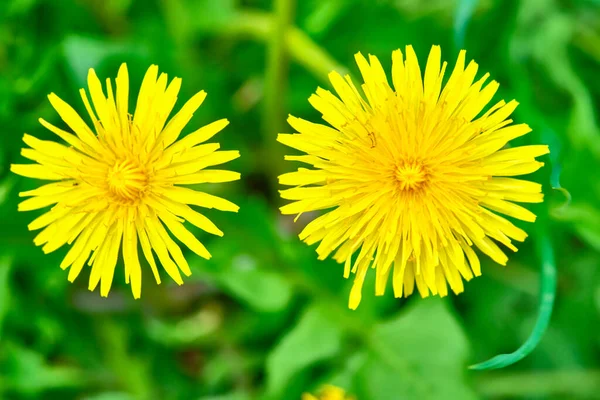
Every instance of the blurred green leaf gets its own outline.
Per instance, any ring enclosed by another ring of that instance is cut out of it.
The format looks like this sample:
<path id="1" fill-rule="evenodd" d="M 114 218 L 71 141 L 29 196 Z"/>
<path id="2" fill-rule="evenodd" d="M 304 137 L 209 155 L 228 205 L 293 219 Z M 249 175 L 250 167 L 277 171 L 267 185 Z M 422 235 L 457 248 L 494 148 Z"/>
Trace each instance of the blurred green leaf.
<path id="1" fill-rule="evenodd" d="M 328 31 L 351 7 L 356 0 L 328 0 L 324 1 L 315 1 L 312 11 L 306 18 L 303 25 L 307 32 L 312 35 L 319 36 Z"/>
<path id="2" fill-rule="evenodd" d="M 213 396 L 208 396 L 199 398 L 196 400 L 248 400 L 251 398 L 248 394 L 242 393 L 230 393 L 232 394 L 228 394 Z"/>
<path id="3" fill-rule="evenodd" d="M 9 194 L 11 194 L 16 182 L 17 178 L 13 176 L 9 176 L 3 180 L 0 184 L 0 206 L 2 206 L 8 198 Z M 0 169 L 0 173 L 2 173 L 2 170 Z M 0 168 L 3 168 L 2 167 L 0 164 Z"/>
<path id="4" fill-rule="evenodd" d="M 547 71 L 554 84 L 569 94 L 573 103 L 571 111 L 568 133 L 573 144 L 578 147 L 588 147 L 593 151 L 597 158 L 600 158 L 600 130 L 595 119 L 595 112 L 590 91 L 575 70 L 568 52 L 568 47 L 573 36 L 575 25 L 571 17 L 559 11 L 555 3 L 547 1 L 530 2 L 522 7 L 521 19 L 528 21 L 541 21 L 532 35 L 529 30 L 523 32 L 529 36 L 518 45 L 523 52 L 523 47 L 531 46 L 532 54 Z"/>
<path id="5" fill-rule="evenodd" d="M 358 388 L 362 387 L 362 392 L 358 393 L 358 397 L 374 400 L 404 399 L 435 400 L 456 399 L 467 400 L 477 398 L 465 381 L 465 364 L 469 350 L 468 342 L 459 324 L 440 298 L 423 300 L 419 299 L 397 317 L 375 327 L 369 341 L 372 351 L 359 373 L 358 379 Z"/>
<path id="6" fill-rule="evenodd" d="M 73 35 L 67 37 L 62 44 L 65 58 L 74 78 L 73 81 L 77 84 L 81 84 L 87 81 L 88 72 L 90 68 L 97 68 L 103 61 L 109 57 L 121 58 L 123 62 L 125 56 L 130 57 L 133 55 L 141 55 L 145 52 L 143 47 L 133 46 L 129 43 L 108 41 L 83 36 Z"/>
<path id="7" fill-rule="evenodd" d="M 209 310 L 199 310 L 196 314 L 183 319 L 180 319 L 175 322 L 167 322 L 160 319 L 152 319 L 148 325 L 148 333 L 156 342 L 175 347 L 180 347 L 201 341 L 216 333 L 221 324 L 219 316 Z"/>
<path id="8" fill-rule="evenodd" d="M 7 14 L 13 16 L 30 12 L 33 7 L 40 3 L 40 0 L 14 0 L 10 1 L 7 1 Z"/>
<path id="9" fill-rule="evenodd" d="M 208 31 L 226 23 L 230 20 L 235 17 L 235 0 L 191 0 L 187 1 L 179 0 L 161 0 L 161 4 L 169 32 L 177 44 L 185 44 L 195 34 L 204 34 Z"/>
<path id="10" fill-rule="evenodd" d="M 225 23 L 235 17 L 237 0 L 194 0 L 185 4 L 185 11 L 193 21 L 194 25 L 198 28 L 205 29 L 210 26 L 219 25 Z"/>
<path id="11" fill-rule="evenodd" d="M 88 396 L 84 397 L 83 400 L 134 400 L 134 397 L 126 393 L 118 392 L 107 392 L 99 394 L 90 396 Z"/>
<path id="12" fill-rule="evenodd" d="M 464 49 L 464 41 L 468 25 L 471 18 L 477 7 L 479 0 L 459 0 L 457 4 L 455 13 L 454 22 L 454 37 L 455 47 L 459 50 Z"/>
<path id="13" fill-rule="evenodd" d="M 342 388 L 346 388 L 349 390 L 353 390 L 354 385 L 357 381 L 356 377 L 365 364 L 369 356 L 367 351 L 360 351 L 348 357 L 343 366 L 332 375 L 325 380 L 322 384 L 331 384 Z M 320 384 L 318 385 L 314 384 L 315 391 L 319 388 Z"/>
<path id="14" fill-rule="evenodd" d="M 225 233 L 225 239 L 215 241 L 210 250 L 213 256 L 208 262 L 195 258 L 190 261 L 191 268 L 198 270 L 204 279 L 208 279 L 224 291 L 256 311 L 267 312 L 274 312 L 282 310 L 289 304 L 292 296 L 292 285 L 281 273 L 281 269 L 278 267 L 281 239 L 274 227 L 274 221 L 275 217 L 262 198 L 252 197 L 238 202 L 241 211 L 237 214 L 227 216 L 223 224 L 219 224 Z"/>
<path id="15" fill-rule="evenodd" d="M 269 354 L 266 362 L 267 384 L 267 393 L 274 396 L 280 393 L 288 385 L 295 374 L 321 361 L 329 359 L 338 354 L 341 348 L 342 333 L 339 327 L 333 323 L 319 307 L 313 305 L 306 310 L 296 325 L 282 339 Z"/>
<path id="16" fill-rule="evenodd" d="M 415 17 L 422 17 L 428 14 L 434 14 L 449 15 L 456 7 L 456 3 L 460 0 L 432 0 L 425 2 L 418 0 L 399 0 L 391 2 L 398 10 Z"/>
<path id="17" fill-rule="evenodd" d="M 558 371 L 539 371 L 531 373 L 522 373 L 506 372 L 490 374 L 483 379 L 479 380 L 477 386 L 480 392 L 488 398 L 499 398 L 506 399 L 518 398 L 571 399 L 595 399 L 600 389 L 600 371 L 594 370 L 587 371 L 583 370 L 560 370 Z"/>
<path id="18" fill-rule="evenodd" d="M 153 382 L 150 378 L 149 371 L 149 365 L 143 359 L 135 357 L 129 349 L 128 340 L 130 334 L 123 325 L 117 323 L 113 320 L 109 318 L 104 318 L 97 321 L 96 331 L 98 332 L 103 354 L 105 361 L 111 372 L 118 381 L 122 387 L 126 388 L 135 398 L 142 399 L 149 399 L 154 395 Z"/>
<path id="19" fill-rule="evenodd" d="M 592 205 L 584 203 L 573 203 L 567 208 L 566 208 L 559 213 L 555 217 L 561 220 L 573 223 L 578 234 L 599 252 L 600 250 L 600 210 Z"/>
<path id="20" fill-rule="evenodd" d="M 2 353 L 2 373 L 4 380 L 3 384 L 8 392 L 12 392 L 16 391 L 29 395 L 38 395 L 52 389 L 65 388 L 72 388 L 84 386 L 88 381 L 79 369 L 71 366 L 55 365 L 49 364 L 43 355 L 27 348 L 16 344 L 8 344 L 4 343 Z"/>
<path id="21" fill-rule="evenodd" d="M 219 282 L 223 285 L 224 289 L 257 311 L 271 312 L 281 310 L 289 303 L 292 293 L 290 284 L 281 276 L 273 272 L 259 269 L 256 261 L 251 256 L 242 254 L 233 259 L 231 269 L 224 272 L 219 275 Z"/>

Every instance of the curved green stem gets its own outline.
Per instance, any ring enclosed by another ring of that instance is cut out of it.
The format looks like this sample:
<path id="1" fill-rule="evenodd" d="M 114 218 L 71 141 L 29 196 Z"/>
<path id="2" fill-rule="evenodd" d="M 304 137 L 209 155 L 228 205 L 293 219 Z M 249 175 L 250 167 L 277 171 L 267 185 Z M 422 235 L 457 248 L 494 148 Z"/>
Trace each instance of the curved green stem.
<path id="1" fill-rule="evenodd" d="M 551 241 L 549 237 L 548 227 L 544 217 L 544 221 L 539 221 L 538 226 L 538 231 L 536 237 L 536 245 L 542 266 L 540 278 L 541 279 L 540 300 L 537 320 L 533 330 L 526 342 L 514 352 L 509 354 L 502 354 L 494 357 L 487 361 L 470 366 L 469 368 L 476 370 L 496 369 L 505 367 L 513 364 L 521 360 L 534 350 L 541 340 L 549 324 L 552 313 L 556 292 L 557 275 L 553 249 Z"/>

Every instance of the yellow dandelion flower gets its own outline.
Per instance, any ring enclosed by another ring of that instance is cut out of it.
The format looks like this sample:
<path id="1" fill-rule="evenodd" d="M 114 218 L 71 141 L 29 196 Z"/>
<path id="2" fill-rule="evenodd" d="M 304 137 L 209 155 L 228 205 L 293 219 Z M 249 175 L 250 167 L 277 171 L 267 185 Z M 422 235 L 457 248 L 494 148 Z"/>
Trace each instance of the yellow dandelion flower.
<path id="1" fill-rule="evenodd" d="M 157 254 L 159 262 L 173 280 L 179 284 L 183 283 L 180 271 L 188 277 L 191 272 L 179 246 L 167 231 L 201 257 L 208 259 L 211 255 L 204 246 L 186 227 L 185 221 L 209 233 L 222 236 L 222 232 L 204 215 L 193 209 L 190 205 L 236 212 L 239 208 L 232 202 L 185 186 L 209 182 L 225 182 L 239 179 L 240 173 L 208 168 L 240 157 L 238 151 L 220 151 L 217 143 L 203 144 L 229 123 L 224 119 L 209 124 L 178 140 L 183 129 L 207 96 L 203 90 L 186 102 L 178 113 L 168 120 L 181 86 L 181 78 L 174 78 L 169 84 L 166 73 L 158 74 L 158 67 L 152 64 L 143 80 L 133 115 L 129 114 L 129 80 L 127 67 L 124 63 L 118 71 L 115 93 L 110 80 L 106 79 L 106 96 L 94 69 L 89 70 L 88 81 L 91 104 L 84 88 L 79 91 L 93 125 L 92 130 L 73 108 L 53 93 L 48 96 L 51 104 L 74 134 L 54 126 L 42 119 L 40 123 L 68 144 L 40 140 L 25 133 L 23 140 L 30 148 L 22 149 L 21 155 L 37 163 L 11 165 L 11 171 L 22 176 L 55 182 L 18 194 L 29 198 L 18 205 L 20 212 L 54 206 L 27 226 L 31 230 L 43 229 L 33 240 L 47 254 L 67 244 L 71 245 L 60 267 L 69 269 L 68 280 L 72 282 L 80 273 L 86 262 L 91 268 L 89 289 L 94 290 L 99 282 L 101 296 L 108 296 L 121 248 L 126 282 L 130 283 L 134 298 L 141 296 L 141 269 L 138 254 L 138 241 L 156 279 L 160 284 L 160 277 L 152 251 Z"/>
<path id="2" fill-rule="evenodd" d="M 333 258 L 344 265 L 344 277 L 355 274 L 349 305 L 353 310 L 359 305 L 364 278 L 370 266 L 376 270 L 375 295 L 383 295 L 390 273 L 395 297 L 411 295 L 415 286 L 423 298 L 430 294 L 444 296 L 448 294 L 447 283 L 456 294 L 463 291 L 463 282 L 481 274 L 480 263 L 474 247 L 504 266 L 508 259 L 496 242 L 516 251 L 511 239 L 522 242 L 528 235 L 500 214 L 533 223 L 535 215 L 514 202 L 536 203 L 543 201 L 541 185 L 512 177 L 534 172 L 542 166 L 535 158 L 550 152 L 545 144 L 505 148 L 508 142 L 531 131 L 527 124 L 513 124 L 509 117 L 518 105 L 516 101 L 501 101 L 483 112 L 499 87 L 494 80 L 484 86 L 489 74 L 474 82 L 479 65 L 472 61 L 465 67 L 465 51 L 460 51 L 456 65 L 446 84 L 442 84 L 447 63 L 442 64 L 440 46 L 432 46 L 423 77 L 413 47 L 407 46 L 404 56 L 400 49 L 392 53 L 392 88 L 378 59 L 370 55 L 368 61 L 359 53 L 356 60 L 364 81 L 362 87 L 366 101 L 347 75 L 345 79 L 333 71 L 329 77 L 338 96 L 320 88 L 309 100 L 331 127 L 290 116 L 288 122 L 300 134 L 280 134 L 278 141 L 307 154 L 285 157 L 312 166 L 281 175 L 279 183 L 296 187 L 281 191 L 281 198 L 294 201 L 280 208 L 283 214 L 297 214 L 317 210 L 329 210 L 308 224 L 298 236 L 310 245 L 320 242 L 316 250 L 321 260 L 335 252 Z"/>
<path id="3" fill-rule="evenodd" d="M 308 393 L 302 394 L 302 400 L 355 400 L 355 397 L 347 396 L 344 390 L 335 386 L 329 385 L 325 385 L 319 392 L 317 396 Z"/>

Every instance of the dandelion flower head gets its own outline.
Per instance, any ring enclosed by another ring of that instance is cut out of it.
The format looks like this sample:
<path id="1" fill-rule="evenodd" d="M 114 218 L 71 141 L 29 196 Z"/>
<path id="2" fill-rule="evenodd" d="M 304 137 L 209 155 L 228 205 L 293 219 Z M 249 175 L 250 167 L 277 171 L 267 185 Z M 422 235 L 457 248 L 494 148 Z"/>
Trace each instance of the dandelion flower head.
<path id="1" fill-rule="evenodd" d="M 331 385 L 325 385 L 319 392 L 317 396 L 307 393 L 303 394 L 302 400 L 355 400 L 355 398 L 347 396 L 344 390 L 338 387 Z"/>
<path id="2" fill-rule="evenodd" d="M 49 95 L 50 103 L 71 131 L 63 130 L 41 119 L 41 124 L 65 142 L 45 141 L 26 134 L 22 138 L 29 147 L 22 149 L 21 155 L 36 163 L 11 165 L 12 172 L 26 177 L 54 182 L 19 194 L 29 198 L 19 204 L 18 209 L 23 212 L 53 206 L 27 226 L 31 230 L 41 230 L 33 240 L 47 254 L 69 244 L 70 248 L 59 267 L 69 269 L 68 280 L 72 282 L 80 273 L 86 263 L 91 266 L 89 289 L 94 290 L 100 282 L 101 296 L 108 296 L 120 252 L 124 263 L 125 282 L 129 283 L 134 297 L 139 298 L 141 294 L 141 267 L 138 255 L 138 242 L 158 284 L 160 277 L 153 251 L 168 275 L 179 284 L 183 283 L 180 271 L 188 277 L 192 272 L 175 238 L 201 257 L 208 259 L 210 255 L 206 248 L 188 229 L 186 222 L 212 234 L 223 236 L 222 232 L 205 216 L 190 206 L 195 206 L 235 212 L 239 208 L 229 201 L 187 186 L 210 182 L 225 182 L 239 179 L 239 173 L 208 168 L 239 157 L 238 151 L 219 151 L 218 143 L 205 143 L 229 123 L 224 119 L 211 123 L 178 140 L 182 131 L 206 97 L 205 91 L 198 92 L 169 120 L 181 86 L 181 79 L 175 78 L 169 82 L 166 73 L 159 74 L 155 64 L 148 69 L 141 86 L 133 115 L 129 114 L 129 79 L 127 67 L 124 63 L 117 73 L 115 93 L 110 79 L 106 79 L 106 94 L 93 68 L 88 73 L 88 85 L 91 103 L 84 88 L 79 91 L 91 122 L 91 126 L 69 105 L 53 93 Z"/>
<path id="3" fill-rule="evenodd" d="M 280 183 L 295 187 L 281 191 L 282 198 L 293 201 L 280 209 L 285 214 L 298 214 L 318 210 L 328 210 L 308 224 L 298 236 L 308 244 L 319 244 L 316 250 L 321 260 L 333 254 L 334 259 L 344 264 L 344 277 L 355 274 L 348 305 L 354 309 L 359 305 L 364 279 L 369 268 L 375 268 L 375 294 L 383 296 L 390 274 L 395 297 L 408 296 L 417 288 L 421 296 L 448 294 L 448 287 L 457 294 L 464 290 L 464 282 L 482 274 L 476 248 L 499 264 L 506 265 L 507 257 L 498 244 L 516 252 L 513 240 L 523 241 L 528 235 L 505 217 L 534 222 L 535 215 L 517 203 L 535 203 L 544 201 L 540 184 L 514 177 L 532 173 L 544 165 L 535 158 L 549 152 L 547 145 L 507 146 L 510 141 L 531 132 L 527 124 L 513 124 L 510 117 L 517 105 L 516 101 L 501 101 L 484 110 L 498 89 L 498 82 L 492 81 L 486 84 L 489 74 L 475 81 L 478 65 L 472 61 L 465 66 L 465 51 L 460 52 L 455 66 L 447 81 L 443 85 L 447 62 L 442 63 L 440 46 L 432 46 L 423 76 L 413 47 L 407 46 L 404 54 L 399 50 L 392 52 L 391 86 L 378 59 L 357 54 L 356 60 L 364 81 L 361 94 L 350 79 L 332 71 L 329 77 L 337 95 L 319 88 L 309 101 L 329 125 L 314 123 L 291 116 L 287 121 L 299 133 L 278 135 L 279 142 L 307 154 L 286 156 L 287 160 L 298 161 L 309 166 L 280 176 Z"/>

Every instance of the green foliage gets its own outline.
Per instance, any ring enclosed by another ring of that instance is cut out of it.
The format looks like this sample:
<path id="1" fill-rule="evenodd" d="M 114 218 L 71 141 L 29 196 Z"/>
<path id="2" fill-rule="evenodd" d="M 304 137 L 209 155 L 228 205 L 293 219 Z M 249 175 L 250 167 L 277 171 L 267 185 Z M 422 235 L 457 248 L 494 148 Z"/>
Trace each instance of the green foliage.
<path id="1" fill-rule="evenodd" d="M 294 376 L 304 369 L 321 361 L 329 359 L 339 353 L 341 347 L 342 333 L 340 327 L 328 318 L 327 314 L 317 307 L 309 306 L 294 328 L 282 338 L 280 342 L 272 349 L 266 361 L 267 385 L 267 392 L 277 397 L 274 398 L 281 398 L 281 391 L 287 386 Z"/>
<path id="2" fill-rule="evenodd" d="M 465 364 L 468 354 L 468 342 L 460 326 L 441 300 L 437 299 L 430 302 L 413 303 L 410 308 L 391 320 L 383 323 L 375 328 L 369 340 L 373 347 L 358 377 L 358 392 L 362 386 L 363 394 L 359 397 L 373 399 L 389 399 L 392 392 L 396 398 L 410 398 L 427 399 L 452 398 L 469 400 L 477 398 L 465 382 Z"/>
<path id="3" fill-rule="evenodd" d="M 443 58 L 453 64 L 459 46 L 501 85 L 497 98 L 520 101 L 514 120 L 530 124 L 534 131 L 521 141 L 550 144 L 552 153 L 534 179 L 543 183 L 547 202 L 532 209 L 540 216 L 548 215 L 540 233 L 525 225 L 530 235 L 504 268 L 482 260 L 483 276 L 466 284 L 465 294 L 441 299 L 374 297 L 372 276 L 368 276 L 360 308 L 355 313 L 346 308 L 350 284 L 342 276 L 344 267 L 331 260 L 321 261 L 296 235 L 309 218 L 305 215 L 296 223 L 278 213 L 277 174 L 293 168 L 281 162 L 284 150 L 265 126 L 285 124 L 263 110 L 268 52 L 274 20 L 271 0 L 5 0 L 0 3 L 0 341 L 0 399 L 121 400 L 146 399 L 207 400 L 295 399 L 325 383 L 339 384 L 361 400 L 432 399 L 596 399 L 600 390 L 600 178 L 600 79 L 600 2 L 591 0 L 376 0 L 297 0 L 293 24 L 284 41 L 291 62 L 281 82 L 288 92 L 270 93 L 285 112 L 316 121 L 320 118 L 306 100 L 319 85 L 330 89 L 325 76 L 332 69 L 358 74 L 352 57 L 356 51 L 375 54 L 388 69 L 392 50 L 412 43 L 423 64 L 431 44 L 441 44 Z M 9 174 L 9 163 L 21 162 L 22 133 L 55 139 L 38 124 L 38 117 L 63 126 L 45 96 L 53 91 L 84 113 L 77 89 L 84 86 L 88 68 L 93 67 L 101 78 L 114 77 L 121 62 L 128 63 L 134 94 L 148 65 L 157 63 L 163 72 L 184 78 L 178 106 L 197 91 L 206 90 L 209 96 L 184 133 L 217 119 L 228 118 L 232 124 L 216 137 L 223 149 L 239 149 L 243 157 L 231 163 L 231 169 L 242 172 L 241 182 L 207 185 L 210 192 L 238 203 L 239 214 L 207 213 L 226 235 L 222 239 L 194 231 L 214 256 L 207 261 L 186 252 L 193 274 L 180 288 L 162 273 L 163 285 L 156 286 L 145 264 L 142 300 L 134 302 L 118 265 L 112 292 L 106 300 L 86 290 L 88 269 L 71 285 L 58 267 L 66 249 L 43 255 L 26 226 L 39 212 L 17 213 L 18 192 L 34 188 L 38 183 Z M 547 334 L 530 356 L 503 371 L 470 371 L 467 366 L 496 354 L 512 352 L 523 344 L 535 326 L 541 265 L 534 245 L 543 237 L 551 241 L 558 270 L 556 306 Z"/>

